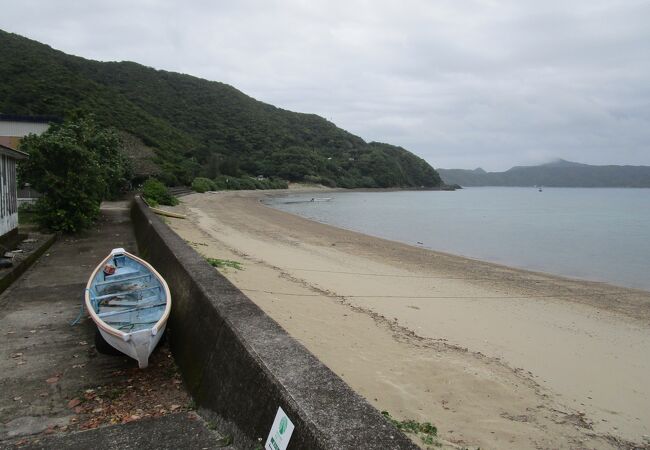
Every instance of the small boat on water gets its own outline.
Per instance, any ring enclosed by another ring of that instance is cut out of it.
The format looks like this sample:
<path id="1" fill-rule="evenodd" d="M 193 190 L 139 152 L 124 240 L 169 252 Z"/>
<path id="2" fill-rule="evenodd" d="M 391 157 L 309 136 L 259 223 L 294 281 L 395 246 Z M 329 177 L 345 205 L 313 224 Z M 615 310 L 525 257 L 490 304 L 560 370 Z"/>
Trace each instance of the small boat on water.
<path id="1" fill-rule="evenodd" d="M 97 326 L 96 345 L 98 351 L 103 352 L 111 347 L 137 360 L 140 368 L 147 367 L 149 357 L 163 335 L 171 309 L 171 298 L 168 285 L 159 273 L 147 262 L 127 252 L 122 248 L 116 248 L 100 263 L 90 276 L 85 292 L 85 304 L 90 316 Z"/>

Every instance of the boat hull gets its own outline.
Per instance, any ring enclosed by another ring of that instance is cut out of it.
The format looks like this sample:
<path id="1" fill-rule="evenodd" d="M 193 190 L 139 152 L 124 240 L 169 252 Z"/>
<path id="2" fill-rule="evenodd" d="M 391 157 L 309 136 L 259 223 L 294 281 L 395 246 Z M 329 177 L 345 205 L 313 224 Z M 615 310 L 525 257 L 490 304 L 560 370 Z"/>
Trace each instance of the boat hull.
<path id="1" fill-rule="evenodd" d="M 166 324 L 171 310 L 171 296 L 167 284 L 160 274 L 147 262 L 119 248 L 112 251 L 97 267 L 90 276 L 85 292 L 85 304 L 90 317 L 95 323 L 102 338 L 114 348 L 137 361 L 140 368 L 147 368 L 149 357 L 159 342 L 166 328 Z"/>
<path id="2" fill-rule="evenodd" d="M 138 362 L 139 368 L 144 368 L 148 367 L 148 363 L 149 357 L 158 344 L 165 330 L 166 323 L 159 332 L 155 336 L 151 334 L 151 330 L 143 330 L 130 334 L 129 339 L 125 341 L 124 339 L 116 336 L 105 331 L 98 327 L 99 332 L 107 343 L 124 354 L 134 359 Z"/>

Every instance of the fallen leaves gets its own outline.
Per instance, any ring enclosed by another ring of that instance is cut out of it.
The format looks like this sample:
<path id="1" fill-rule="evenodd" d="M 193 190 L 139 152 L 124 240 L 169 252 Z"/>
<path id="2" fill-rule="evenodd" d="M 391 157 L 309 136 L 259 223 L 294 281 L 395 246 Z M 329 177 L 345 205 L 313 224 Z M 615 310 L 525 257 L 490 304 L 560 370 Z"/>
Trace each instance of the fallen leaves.
<path id="1" fill-rule="evenodd" d="M 47 384 L 54 384 L 58 382 L 60 378 L 59 376 L 53 376 L 55 377 L 51 377 L 45 380 Z"/>
<path id="2" fill-rule="evenodd" d="M 78 402 L 70 402 L 78 416 L 71 427 L 78 430 L 84 430 L 112 424 L 126 423 L 152 417 L 158 417 L 171 413 L 183 411 L 189 409 L 190 399 L 188 395 L 182 387 L 182 383 L 173 359 L 167 347 L 162 347 L 151 355 L 149 368 L 144 370 L 133 367 L 112 372 L 117 381 L 103 386 L 98 386 L 94 389 L 88 389 L 79 395 Z"/>
<path id="3" fill-rule="evenodd" d="M 69 409 L 70 408 L 73 408 L 81 404 L 81 400 L 78 398 L 74 398 L 69 401 L 67 405 Z"/>

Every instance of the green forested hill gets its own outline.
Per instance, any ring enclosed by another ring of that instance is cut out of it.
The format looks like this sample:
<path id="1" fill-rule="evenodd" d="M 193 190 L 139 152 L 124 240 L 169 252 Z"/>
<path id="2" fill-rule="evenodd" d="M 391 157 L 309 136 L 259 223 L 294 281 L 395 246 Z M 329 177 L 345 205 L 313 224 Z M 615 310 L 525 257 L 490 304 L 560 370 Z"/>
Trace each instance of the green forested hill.
<path id="1" fill-rule="evenodd" d="M 196 176 L 214 177 L 219 174 L 234 175 L 241 174 L 273 176 L 291 180 L 304 180 L 345 187 L 436 187 L 442 183 L 436 171 L 423 160 L 402 148 L 380 143 L 368 143 L 316 115 L 291 112 L 257 101 L 228 85 L 181 74 L 157 70 L 130 62 L 108 63 L 93 61 L 65 54 L 50 47 L 17 35 L 0 31 L 0 113 L 67 116 L 92 113 L 101 124 L 115 127 L 136 137 L 148 148 L 153 148 L 161 177 L 169 184 L 188 183 Z"/>

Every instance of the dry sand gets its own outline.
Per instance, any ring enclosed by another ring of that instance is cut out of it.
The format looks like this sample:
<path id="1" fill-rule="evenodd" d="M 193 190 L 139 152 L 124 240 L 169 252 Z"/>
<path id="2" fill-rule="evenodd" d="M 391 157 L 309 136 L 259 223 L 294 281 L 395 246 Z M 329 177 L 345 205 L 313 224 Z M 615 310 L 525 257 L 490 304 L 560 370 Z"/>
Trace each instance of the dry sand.
<path id="1" fill-rule="evenodd" d="M 541 448 L 629 448 L 632 442 L 650 448 L 650 317 L 650 293 L 535 273 L 421 249 L 309 221 L 262 205 L 258 200 L 268 192 L 192 194 L 173 210 L 187 214 L 189 220 L 166 219 L 175 231 L 205 256 L 240 261 L 245 270 L 221 270 L 236 285 L 290 333 L 372 404 L 400 419 L 411 418 L 434 423 L 446 444 L 472 447 L 510 449 Z"/>

